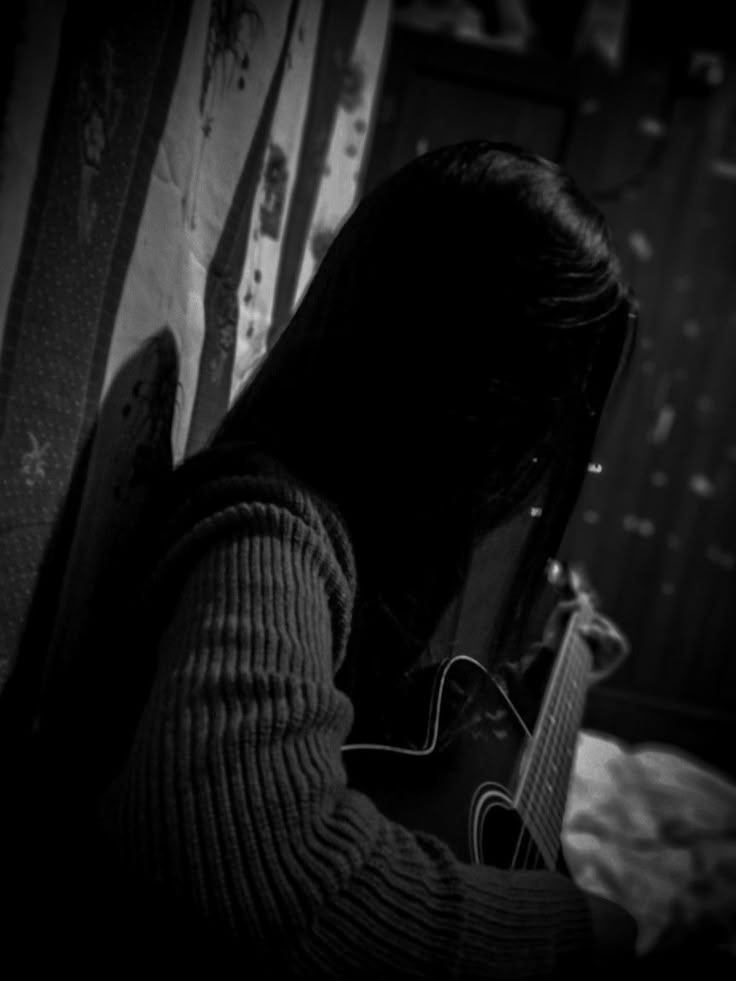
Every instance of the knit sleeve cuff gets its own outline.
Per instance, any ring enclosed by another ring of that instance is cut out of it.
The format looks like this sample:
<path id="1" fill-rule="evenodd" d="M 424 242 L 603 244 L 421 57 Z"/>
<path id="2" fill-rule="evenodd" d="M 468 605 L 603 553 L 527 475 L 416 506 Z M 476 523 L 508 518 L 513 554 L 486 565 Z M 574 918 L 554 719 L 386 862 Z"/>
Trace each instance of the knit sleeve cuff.
<path id="1" fill-rule="evenodd" d="M 494 960 L 505 960 L 498 949 L 505 944 L 509 945 L 508 959 L 513 960 L 520 976 L 531 976 L 532 962 L 539 969 L 540 951 L 547 942 L 550 972 L 560 972 L 560 976 L 573 978 L 590 966 L 593 942 L 591 915 L 584 895 L 572 881 L 561 875 L 532 871 L 503 873 L 480 866 L 469 866 L 465 873 L 469 914 L 466 920 L 460 961 L 478 963 L 491 945 Z M 503 902 L 494 894 L 499 885 L 503 890 Z M 495 886 L 493 890 L 489 889 L 489 878 L 492 874 Z M 488 929 L 488 923 L 495 924 L 491 935 Z"/>

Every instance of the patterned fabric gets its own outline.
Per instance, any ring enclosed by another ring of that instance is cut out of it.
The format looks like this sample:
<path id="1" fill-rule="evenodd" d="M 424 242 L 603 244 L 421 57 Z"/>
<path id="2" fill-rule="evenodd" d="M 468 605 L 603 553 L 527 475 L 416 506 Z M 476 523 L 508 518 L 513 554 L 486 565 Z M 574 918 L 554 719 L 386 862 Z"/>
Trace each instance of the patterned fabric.
<path id="1" fill-rule="evenodd" d="M 59 659 L 75 647 L 81 612 L 94 602 L 96 584 L 115 559 L 156 475 L 203 445 L 235 395 L 282 330 L 322 254 L 359 192 L 389 22 L 389 0 L 260 0 L 204 0 L 63 5 L 28 2 L 15 28 L 18 39 L 2 139 L 0 307 L 0 689 L 16 663 L 33 660 L 51 641 Z"/>

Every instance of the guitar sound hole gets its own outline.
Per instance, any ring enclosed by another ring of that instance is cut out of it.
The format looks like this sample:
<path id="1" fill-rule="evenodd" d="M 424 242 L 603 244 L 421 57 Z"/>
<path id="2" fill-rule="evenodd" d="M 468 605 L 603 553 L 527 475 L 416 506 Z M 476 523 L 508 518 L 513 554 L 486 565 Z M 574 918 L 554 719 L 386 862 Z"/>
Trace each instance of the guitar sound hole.
<path id="1" fill-rule="evenodd" d="M 531 835 L 516 812 L 508 806 L 498 805 L 489 808 L 484 817 L 481 834 L 481 860 L 483 864 L 503 869 L 544 869 L 545 862 Z"/>

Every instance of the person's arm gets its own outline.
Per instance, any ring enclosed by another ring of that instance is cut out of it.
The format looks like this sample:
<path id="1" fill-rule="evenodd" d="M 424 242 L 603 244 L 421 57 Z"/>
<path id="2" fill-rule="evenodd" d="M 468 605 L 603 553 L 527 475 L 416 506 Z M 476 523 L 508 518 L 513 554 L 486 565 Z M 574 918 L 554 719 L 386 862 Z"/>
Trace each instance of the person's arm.
<path id="1" fill-rule="evenodd" d="M 355 585 L 348 550 L 308 500 L 268 492 L 255 501 L 229 506 L 200 523 L 176 544 L 177 565 L 189 563 L 178 600 L 160 644 L 157 677 L 126 766 L 114 796 L 117 827 L 130 860 L 206 918 L 225 924 L 234 938 L 278 950 L 287 971 L 326 978 L 408 976 L 544 978 L 585 966 L 593 945 L 591 910 L 585 896 L 565 877 L 545 872 L 514 873 L 461 864 L 441 842 L 385 820 L 368 799 L 347 787 L 340 751 L 351 725 L 351 704 L 335 687 L 332 677 L 345 648 Z"/>

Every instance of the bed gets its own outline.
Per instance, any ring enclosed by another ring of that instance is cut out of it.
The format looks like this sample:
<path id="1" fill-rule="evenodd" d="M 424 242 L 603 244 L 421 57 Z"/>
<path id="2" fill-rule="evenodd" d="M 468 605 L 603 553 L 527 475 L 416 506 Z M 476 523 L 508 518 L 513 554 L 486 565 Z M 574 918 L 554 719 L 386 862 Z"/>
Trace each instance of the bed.
<path id="1" fill-rule="evenodd" d="M 606 734 L 583 730 L 579 735 L 563 827 L 563 849 L 571 873 L 579 886 L 620 903 L 636 918 L 639 930 L 637 951 L 644 958 L 687 950 L 698 964 L 711 964 L 725 976 L 736 976 L 736 866 L 736 784 L 715 769 L 669 745 L 628 745 Z M 706 977 L 722 976 L 708 971 Z"/>

